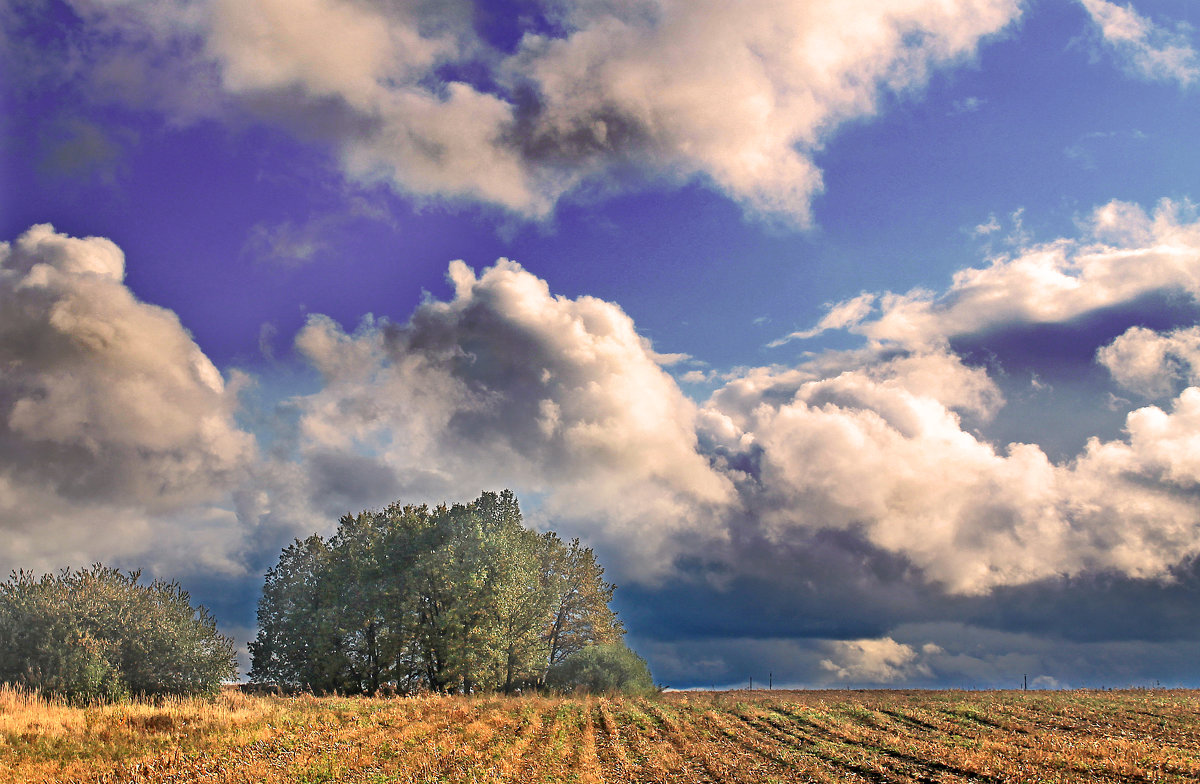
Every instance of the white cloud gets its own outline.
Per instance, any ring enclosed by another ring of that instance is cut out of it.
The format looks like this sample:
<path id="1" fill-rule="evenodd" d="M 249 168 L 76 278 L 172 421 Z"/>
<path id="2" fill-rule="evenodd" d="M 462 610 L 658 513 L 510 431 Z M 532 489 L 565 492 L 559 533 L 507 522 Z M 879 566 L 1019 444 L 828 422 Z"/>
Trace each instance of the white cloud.
<path id="1" fill-rule="evenodd" d="M 926 289 L 878 295 L 879 317 L 868 318 L 870 311 L 856 307 L 863 295 L 844 303 L 846 312 L 863 313 L 859 320 L 846 319 L 845 327 L 878 342 L 914 347 L 936 345 L 951 337 L 978 333 L 1011 324 L 1063 323 L 1097 310 L 1130 302 L 1152 292 L 1181 291 L 1195 299 L 1200 292 L 1200 222 L 1190 219 L 1191 206 L 1164 200 L 1151 216 L 1132 203 L 1113 202 L 1094 211 L 1083 239 L 1061 239 L 1020 249 L 1014 254 L 993 258 L 987 267 L 957 271 L 948 290 L 940 294 Z"/>
<path id="2" fill-rule="evenodd" d="M 1051 676 L 1041 675 L 1034 678 L 1028 685 L 1034 689 L 1051 690 L 1070 689 L 1069 685 Z"/>
<path id="3" fill-rule="evenodd" d="M 1014 444 L 1002 452 L 964 431 L 957 416 L 933 395 L 970 388 L 973 403 L 990 384 L 979 370 L 966 369 L 946 356 L 939 361 L 945 375 L 962 379 L 934 389 L 907 388 L 912 376 L 878 367 L 802 383 L 791 397 L 778 400 L 739 389 L 736 408 L 723 390 L 713 397 L 712 408 L 732 418 L 726 444 L 752 444 L 760 453 L 760 485 L 755 512 L 770 539 L 782 545 L 830 528 L 858 532 L 878 548 L 903 555 L 953 592 L 978 593 L 997 585 L 1026 582 L 1057 572 L 1071 556 L 1063 541 L 1070 527 L 1057 510 L 1058 493 L 1056 469 L 1037 446 Z"/>
<path id="4" fill-rule="evenodd" d="M 422 36 L 417 28 L 418 19 L 408 4 L 388 9 L 376 5 L 335 0 L 215 0 L 210 6 L 208 47 L 222 66 L 225 88 L 240 93 L 298 87 L 314 97 L 337 96 L 351 105 L 368 110 L 376 105 L 384 79 L 395 78 L 406 83 L 426 73 L 438 60 L 454 51 L 453 40 Z"/>
<path id="5" fill-rule="evenodd" d="M 1127 71 L 1144 79 L 1159 81 L 1175 81 L 1186 87 L 1200 75 L 1200 60 L 1186 33 L 1188 29 L 1181 25 L 1175 30 L 1164 28 L 1136 12 L 1131 5 L 1121 5 L 1105 0 L 1080 0 L 1106 42 L 1118 56 Z"/>
<path id="6" fill-rule="evenodd" d="M 546 2 L 528 9 L 553 21 L 525 34 L 514 51 L 498 51 L 476 36 L 471 2 L 403 4 L 345 0 L 221 0 L 151 4 L 72 0 L 89 27 L 84 70 L 117 86 L 104 95 L 132 101 L 134 71 L 172 72 L 179 97 L 139 98 L 178 114 L 219 113 L 225 97 L 286 125 L 333 141 L 346 173 L 358 180 L 387 183 L 405 194 L 477 200 L 537 219 L 551 213 L 558 198 L 588 182 L 615 183 L 636 170 L 656 179 L 709 181 L 756 214 L 799 225 L 810 222 L 810 202 L 823 186 L 813 156 L 842 122 L 876 113 L 881 93 L 906 93 L 924 86 L 932 70 L 972 57 L 981 40 L 1000 31 L 1020 16 L 1020 0 L 825 0 L 788 4 L 758 0 L 733 5 L 719 0 L 648 0 L 634 3 Z M 456 72 L 485 74 L 474 83 L 444 76 Z"/>
<path id="7" fill-rule="evenodd" d="M 828 644 L 830 656 L 820 662 L 820 667 L 838 680 L 862 683 L 881 684 L 910 679 L 918 676 L 931 677 L 932 673 L 928 665 L 921 660 L 922 655 L 932 655 L 942 652 L 936 645 L 928 644 L 920 651 L 909 645 L 897 642 L 889 637 L 878 639 L 865 639 L 832 642 Z"/>
<path id="8" fill-rule="evenodd" d="M 63 553 L 74 563 L 101 557 L 128 557 L 150 553 L 154 562 L 235 571 L 241 529 L 228 505 L 230 493 L 255 458 L 255 441 L 234 422 L 239 381 L 229 385 L 170 311 L 138 301 L 124 285 L 124 254 L 106 238 L 72 238 L 39 224 L 0 248 L 0 423 L 0 527 L 6 532 L 6 566 L 60 566 L 54 559 Z M 184 529 L 196 537 L 185 553 L 176 542 Z"/>
<path id="9" fill-rule="evenodd" d="M 988 220 L 984 223 L 976 225 L 971 232 L 972 236 L 977 237 L 982 237 L 991 235 L 997 232 L 1002 228 L 995 214 L 990 214 Z"/>
<path id="10" fill-rule="evenodd" d="M 986 103 L 986 99 L 982 99 L 977 96 L 970 96 L 963 99 L 959 99 L 954 102 L 952 115 L 956 115 L 972 113 L 979 111 Z"/>
<path id="11" fill-rule="evenodd" d="M 823 531 L 842 531 L 911 563 L 923 577 L 952 593 L 981 594 L 1001 586 L 1108 569 L 1139 577 L 1160 576 L 1199 548 L 1200 521 L 1187 497 L 1195 470 L 1191 434 L 1200 430 L 1188 392 L 1170 415 L 1147 408 L 1129 415 L 1126 438 L 1093 442 L 1073 461 L 1055 464 L 1036 444 L 989 444 L 962 421 L 987 422 L 1004 401 L 985 369 L 968 366 L 945 347 L 822 355 L 793 368 L 751 368 L 734 376 L 701 407 L 689 402 L 620 308 L 598 300 L 554 297 L 543 280 L 504 260 L 478 276 L 460 262 L 450 266 L 455 298 L 424 303 L 405 326 L 368 321 L 351 335 L 325 318 L 313 318 L 297 343 L 326 379 L 323 391 L 298 401 L 303 459 L 293 466 L 301 485 L 351 508 L 401 497 L 441 500 L 504 484 L 537 495 L 544 519 L 621 552 L 620 572 L 629 578 L 653 579 L 667 573 L 679 557 L 700 556 L 753 572 L 756 561 L 744 541 L 794 547 Z M 1174 258 L 1169 239 L 1192 229 L 1148 220 L 1155 250 L 1090 247 L 1078 278 L 1078 303 L 1113 300 L 1122 265 L 1168 269 L 1159 257 Z M 341 497 L 327 488 L 354 488 Z"/>
<path id="12" fill-rule="evenodd" d="M 1106 367 L 1121 386 L 1149 397 L 1161 397 L 1170 393 L 1175 382 L 1181 379 L 1190 384 L 1200 383 L 1200 327 L 1181 328 L 1164 334 L 1141 327 L 1132 327 L 1109 344 L 1100 348 L 1097 353 L 1097 361 Z"/>
<path id="13" fill-rule="evenodd" d="M 1172 488 L 1193 489 L 1200 485 L 1200 387 L 1187 387 L 1174 401 L 1169 413 L 1156 406 L 1148 406 L 1128 413 L 1126 424 L 1128 438 L 1124 441 L 1103 443 L 1096 439 L 1091 440 L 1079 466 L 1104 477 L 1139 476 L 1155 480 L 1157 487 L 1155 492 L 1166 499 L 1187 503 L 1185 498 L 1168 499 Z M 1180 521 L 1169 524 L 1176 529 L 1180 522 L 1191 520 L 1195 515 L 1171 515 Z M 1151 510 L 1144 510 L 1129 522 L 1134 526 Z M 1179 542 L 1179 546 L 1192 550 L 1197 546 Z M 1189 532 L 1196 526 L 1192 521 L 1188 526 Z M 1164 515 L 1164 523 L 1170 518 Z"/>
<path id="14" fill-rule="evenodd" d="M 872 293 L 865 292 L 853 298 L 842 302 L 829 305 L 829 311 L 818 323 L 815 327 L 808 330 L 794 332 L 784 337 L 771 342 L 767 346 L 774 348 L 796 339 L 809 339 L 829 330 L 842 329 L 862 322 L 872 312 L 877 296 Z"/>

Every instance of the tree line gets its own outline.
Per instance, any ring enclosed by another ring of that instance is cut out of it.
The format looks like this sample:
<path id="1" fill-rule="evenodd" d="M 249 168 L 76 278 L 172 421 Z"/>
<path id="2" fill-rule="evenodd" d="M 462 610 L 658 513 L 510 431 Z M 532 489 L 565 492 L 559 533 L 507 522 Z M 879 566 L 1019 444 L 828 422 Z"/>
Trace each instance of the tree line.
<path id="1" fill-rule="evenodd" d="M 525 528 L 515 495 L 487 492 L 471 503 L 437 507 L 400 505 L 343 517 L 329 540 L 315 535 L 284 548 L 277 564 L 267 572 L 258 610 L 259 631 L 251 644 L 251 680 L 316 693 L 370 694 L 391 691 L 506 691 L 536 688 L 647 692 L 654 688 L 646 663 L 623 643 L 624 628 L 609 606 L 614 590 L 589 547 Z M 0 681 L 79 701 L 115 700 L 133 696 L 210 695 L 238 675 L 233 640 L 218 633 L 214 617 L 175 582 L 159 579 L 143 585 L 139 571 L 124 572 L 98 564 L 89 568 L 43 575 L 15 571 L 0 587 Z"/>
<path id="2" fill-rule="evenodd" d="M 253 681 L 277 684 L 288 689 L 349 694 L 425 690 L 440 692 L 583 686 L 606 689 L 647 690 L 654 688 L 644 662 L 622 643 L 623 626 L 609 606 L 615 587 L 607 582 L 592 550 L 575 541 L 565 542 L 552 532 L 539 534 L 524 527 L 516 495 L 509 491 L 484 493 L 472 503 L 436 507 L 393 504 L 383 509 L 344 516 L 330 540 L 315 535 L 284 548 L 277 565 L 268 571 L 258 610 L 258 635 L 250 645 Z"/>

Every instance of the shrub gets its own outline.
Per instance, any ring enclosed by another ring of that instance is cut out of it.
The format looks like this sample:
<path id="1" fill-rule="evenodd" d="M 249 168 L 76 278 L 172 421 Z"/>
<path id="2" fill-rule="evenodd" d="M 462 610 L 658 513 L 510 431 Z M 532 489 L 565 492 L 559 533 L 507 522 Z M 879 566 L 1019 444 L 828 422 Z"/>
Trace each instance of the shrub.
<path id="1" fill-rule="evenodd" d="M 0 588 L 0 670 L 0 681 L 77 701 L 114 700 L 130 695 L 215 695 L 222 681 L 237 675 L 232 640 L 217 634 L 214 618 L 203 608 L 192 607 L 188 594 L 176 583 L 157 580 L 148 585 L 139 584 L 140 572 L 124 573 L 98 564 L 88 569 L 37 578 L 27 572 L 14 573 Z"/>
<path id="2" fill-rule="evenodd" d="M 585 690 L 594 693 L 648 694 L 656 691 L 647 663 L 642 658 L 623 643 L 588 646 L 569 656 L 552 668 L 548 674 L 546 682 L 550 688 L 561 691 Z"/>

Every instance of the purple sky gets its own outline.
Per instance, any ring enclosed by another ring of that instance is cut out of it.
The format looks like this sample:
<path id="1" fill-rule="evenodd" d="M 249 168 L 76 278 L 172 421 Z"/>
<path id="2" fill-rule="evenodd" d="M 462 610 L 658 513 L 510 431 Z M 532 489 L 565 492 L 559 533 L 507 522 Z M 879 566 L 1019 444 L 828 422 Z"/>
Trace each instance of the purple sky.
<path id="1" fill-rule="evenodd" d="M 291 538 L 331 530 L 340 515 L 396 501 L 469 500 L 485 489 L 516 489 L 530 524 L 587 540 L 602 554 L 633 644 L 669 686 L 740 684 L 750 676 L 793 685 L 1015 685 L 1025 673 L 1039 685 L 1200 684 L 1200 506 L 1200 223 L 1196 211 L 1200 9 L 1187 0 L 795 0 L 432 1 L 401 4 L 356 0 L 7 0 L 0 8 L 0 567 L 48 570 L 98 561 L 180 579 L 240 642 L 252 637 L 261 575 Z"/>

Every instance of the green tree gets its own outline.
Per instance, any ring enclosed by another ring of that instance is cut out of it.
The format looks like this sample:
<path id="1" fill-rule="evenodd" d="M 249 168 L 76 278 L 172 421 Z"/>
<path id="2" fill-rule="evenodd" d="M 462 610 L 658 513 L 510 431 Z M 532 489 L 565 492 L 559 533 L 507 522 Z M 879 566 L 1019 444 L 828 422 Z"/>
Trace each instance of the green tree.
<path id="1" fill-rule="evenodd" d="M 656 691 L 646 662 L 622 642 L 610 644 L 587 646 L 569 655 L 552 667 L 547 675 L 547 686 L 560 691 L 586 690 L 592 693 L 613 693 L 648 694 Z"/>
<path id="2" fill-rule="evenodd" d="M 588 644 L 619 641 L 623 629 L 607 604 L 613 592 L 590 549 L 525 529 L 515 494 L 485 492 L 472 503 L 438 507 L 393 505 L 343 518 L 329 543 L 317 537 L 288 546 L 268 575 L 259 607 L 260 632 L 252 647 L 251 679 L 318 691 L 373 692 L 384 687 L 442 691 L 515 688 L 540 685 L 552 664 Z"/>
<path id="3" fill-rule="evenodd" d="M 16 684 L 76 700 L 117 699 L 127 695 L 214 694 L 223 680 L 237 675 L 232 640 L 217 633 L 214 618 L 202 607 L 193 607 L 188 594 L 177 583 L 157 580 L 147 585 L 140 584 L 140 572 L 126 573 L 97 564 L 89 568 L 36 578 L 31 573 L 15 572 L 0 588 L 0 647 L 0 682 Z"/>
<path id="4" fill-rule="evenodd" d="M 258 605 L 258 633 L 249 646 L 252 657 L 251 679 L 272 681 L 288 688 L 322 692 L 345 689 L 351 660 L 344 643 L 341 619 L 342 609 L 330 576 L 331 548 L 320 536 L 314 535 L 302 541 L 297 540 L 283 550 L 278 564 L 267 572 L 263 596 Z"/>

